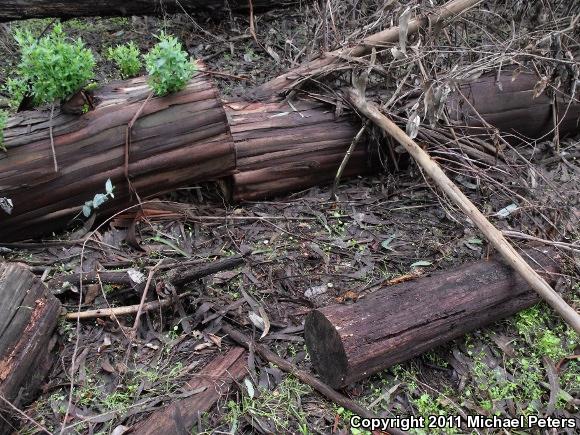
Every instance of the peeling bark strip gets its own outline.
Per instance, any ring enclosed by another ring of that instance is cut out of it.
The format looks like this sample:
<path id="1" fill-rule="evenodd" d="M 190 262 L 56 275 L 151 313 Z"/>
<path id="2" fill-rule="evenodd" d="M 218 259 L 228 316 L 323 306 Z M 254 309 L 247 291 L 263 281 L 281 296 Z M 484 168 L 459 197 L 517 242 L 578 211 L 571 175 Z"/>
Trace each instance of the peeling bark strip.
<path id="1" fill-rule="evenodd" d="M 155 412 L 148 418 L 133 428 L 132 433 L 137 434 L 153 434 L 175 435 L 190 433 L 200 415 L 210 410 L 216 402 L 226 394 L 233 383 L 241 379 L 247 372 L 247 355 L 244 349 L 236 346 L 224 354 L 220 354 L 199 372 L 192 377 L 183 388 L 188 391 L 194 392 L 191 396 L 174 402 L 168 406 Z"/>
<path id="2" fill-rule="evenodd" d="M 224 103 L 234 141 L 236 156 L 236 172 L 230 178 L 226 186 L 228 196 L 235 201 L 260 199 L 282 193 L 290 192 L 332 182 L 350 144 L 360 128 L 360 122 L 352 116 L 342 116 L 337 118 L 332 107 L 313 101 L 302 100 L 291 103 Z M 345 170 L 345 176 L 364 175 L 377 171 L 378 166 L 377 149 L 369 144 L 361 143 L 355 150 Z"/>
<path id="3" fill-rule="evenodd" d="M 497 257 L 492 260 L 471 262 L 450 271 L 437 272 L 428 277 L 380 289 L 371 295 L 351 305 L 334 305 L 312 311 L 307 317 L 305 323 L 305 341 L 314 366 L 319 375 L 333 387 L 339 388 L 411 358 L 473 330 L 513 314 L 532 305 L 541 299 L 513 269 Z M 553 273 L 558 271 L 557 257 L 552 250 L 544 254 L 537 251 L 526 251 L 533 259 L 528 262 L 541 272 Z"/>
<path id="4" fill-rule="evenodd" d="M 0 395 L 10 401 L 17 400 L 16 407 L 31 400 L 50 367 L 49 342 L 57 322 L 61 304 L 47 289 L 42 282 L 29 271 L 19 265 L 0 263 Z M 0 403 L 0 434 L 11 433 L 11 428 L 3 421 L 10 421 L 9 414 Z"/>
<path id="5" fill-rule="evenodd" d="M 2 0 L 0 7 L 0 22 L 36 18 L 54 17 L 67 18 L 95 16 L 101 16 L 162 15 L 166 13 L 176 13 L 206 11 L 220 13 L 226 10 L 226 6 L 235 11 L 247 11 L 250 3 L 246 0 L 133 0 L 129 1 L 123 0 L 102 0 L 98 1 L 88 0 Z M 262 11 L 286 6 L 298 3 L 299 0 L 252 0 L 254 11 Z"/>
<path id="6" fill-rule="evenodd" d="M 61 171 L 54 173 L 49 134 L 49 114 L 41 111 L 23 112 L 10 119 L 4 134 L 8 153 L 0 153 L 0 192 L 13 200 L 14 208 L 10 216 L 3 215 L 0 230 L 0 241 L 20 240 L 63 228 L 76 216 L 80 214 L 84 203 L 105 190 L 105 181 L 110 178 L 113 182 L 115 198 L 107 201 L 97 211 L 104 214 L 124 209 L 136 201 L 135 195 L 131 195 L 124 174 L 125 151 L 127 125 L 142 106 L 150 91 L 143 77 L 132 80 L 108 84 L 95 94 L 96 108 L 88 113 L 80 116 L 57 113 L 53 119 L 56 154 Z M 152 99 L 144 105 L 142 113 L 133 127 L 129 155 L 129 173 L 133 186 L 141 199 L 173 190 L 177 187 L 227 176 L 235 167 L 234 149 L 225 113 L 217 91 L 208 77 L 201 73 L 192 80 L 184 91 L 167 97 Z"/>

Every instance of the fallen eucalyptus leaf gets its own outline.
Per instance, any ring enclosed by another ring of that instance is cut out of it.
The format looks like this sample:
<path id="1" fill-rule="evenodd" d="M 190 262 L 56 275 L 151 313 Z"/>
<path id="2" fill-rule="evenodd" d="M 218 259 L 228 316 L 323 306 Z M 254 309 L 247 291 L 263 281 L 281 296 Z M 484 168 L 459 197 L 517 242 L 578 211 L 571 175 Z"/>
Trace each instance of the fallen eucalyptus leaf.
<path id="1" fill-rule="evenodd" d="M 406 46 L 408 34 L 408 30 L 411 13 L 412 8 L 407 7 L 401 15 L 399 19 L 399 41 L 402 53 L 406 53 Z"/>
<path id="2" fill-rule="evenodd" d="M 127 269 L 127 273 L 132 281 L 137 284 L 141 284 L 141 283 L 145 282 L 146 278 L 144 274 L 138 270 L 134 268 Z"/>
<path id="3" fill-rule="evenodd" d="M 519 208 L 516 204 L 511 204 L 497 212 L 495 215 L 496 216 L 500 218 L 504 219 L 506 218 L 516 210 Z"/>
<path id="4" fill-rule="evenodd" d="M 424 267 L 432 265 L 433 264 L 429 261 L 421 260 L 422 261 L 418 261 L 412 264 L 411 267 Z"/>

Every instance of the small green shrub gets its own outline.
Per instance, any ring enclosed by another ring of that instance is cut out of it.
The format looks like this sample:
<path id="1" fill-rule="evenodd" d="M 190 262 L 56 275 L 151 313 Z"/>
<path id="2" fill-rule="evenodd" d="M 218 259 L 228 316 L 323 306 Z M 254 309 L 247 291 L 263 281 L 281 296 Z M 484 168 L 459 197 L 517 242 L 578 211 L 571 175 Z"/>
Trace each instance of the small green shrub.
<path id="1" fill-rule="evenodd" d="M 138 75 L 141 68 L 142 64 L 139 58 L 139 50 L 134 42 L 130 42 L 124 45 L 119 45 L 115 47 L 109 47 L 107 51 L 107 58 L 115 63 L 120 72 L 122 78 L 125 79 Z"/>
<path id="2" fill-rule="evenodd" d="M 148 82 L 155 94 L 161 96 L 180 91 L 185 87 L 195 71 L 196 67 L 189 58 L 187 54 L 183 49 L 181 44 L 174 36 L 168 35 L 163 32 L 155 37 L 160 41 L 144 57 L 147 71 L 149 75 Z"/>
<path id="3" fill-rule="evenodd" d="M 56 24 L 50 33 L 37 40 L 29 31 L 18 31 L 15 36 L 21 52 L 21 60 L 18 66 L 18 73 L 20 82 L 14 82 L 15 89 L 22 93 L 22 82 L 28 87 L 36 105 L 52 103 L 69 98 L 84 87 L 94 76 L 95 61 L 92 52 L 84 46 L 83 42 L 80 38 L 74 41 L 67 38 L 60 24 Z"/>

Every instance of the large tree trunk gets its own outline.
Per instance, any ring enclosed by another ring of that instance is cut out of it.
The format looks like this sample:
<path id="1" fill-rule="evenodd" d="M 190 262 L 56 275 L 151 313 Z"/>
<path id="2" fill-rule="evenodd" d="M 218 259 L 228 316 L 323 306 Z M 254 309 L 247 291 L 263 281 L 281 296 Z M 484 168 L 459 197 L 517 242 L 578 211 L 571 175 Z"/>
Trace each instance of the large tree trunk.
<path id="1" fill-rule="evenodd" d="M 125 176 L 125 156 L 127 127 L 139 110 L 143 109 L 132 130 L 128 170 L 133 187 L 141 199 L 186 185 L 226 176 L 235 169 L 235 156 L 226 116 L 216 89 L 204 74 L 198 74 L 182 92 L 168 97 L 152 99 L 145 103 L 150 91 L 143 78 L 109 84 L 96 93 L 96 108 L 85 115 L 78 116 L 56 112 L 52 123 L 59 173 L 54 173 L 49 129 L 51 112 L 24 112 L 10 119 L 5 134 L 6 153 L 0 153 L 0 194 L 13 200 L 14 208 L 10 216 L 3 215 L 0 230 L 0 240 L 7 241 L 27 238 L 62 228 L 77 216 L 81 219 L 83 204 L 105 190 L 105 181 L 110 178 L 115 186 L 114 198 L 107 201 L 98 209 L 98 213 L 107 214 L 121 210 L 137 200 L 137 196 L 130 191 Z"/>
<path id="2" fill-rule="evenodd" d="M 302 100 L 291 103 L 229 103 L 225 104 L 236 153 L 236 170 L 226 184 L 230 198 L 235 201 L 258 199 L 332 182 L 350 144 L 361 126 L 359 121 L 350 116 L 337 117 L 331 107 L 314 101 Z M 377 170 L 377 147 L 363 141 L 354 150 L 343 176 L 364 175 Z"/>
<path id="3" fill-rule="evenodd" d="M 67 18 L 90 16 L 116 16 L 147 15 L 162 15 L 166 13 L 172 13 L 193 12 L 203 10 L 219 13 L 225 10 L 228 5 L 232 10 L 247 10 L 250 3 L 246 0 L 166 0 L 162 1 L 156 0 L 136 0 L 132 1 L 116 0 L 102 0 L 98 1 L 82 0 L 2 0 L 0 7 L 0 22 L 34 18 L 56 17 Z M 300 0 L 252 0 L 254 10 L 260 11 L 297 4 Z"/>
<path id="4" fill-rule="evenodd" d="M 472 262 L 449 271 L 438 272 L 428 277 L 380 289 L 371 295 L 351 305 L 334 305 L 313 311 L 307 316 L 305 324 L 305 340 L 313 365 L 322 378 L 337 389 L 420 354 L 434 347 L 524 309 L 539 301 L 539 297 L 513 269 L 498 258 L 487 261 Z M 552 250 L 546 254 L 536 251 L 527 251 L 532 259 L 530 263 L 549 280 L 554 281 L 549 274 L 558 271 L 557 258 Z"/>
<path id="5" fill-rule="evenodd" d="M 52 363 L 49 351 L 49 343 L 56 325 L 60 310 L 60 303 L 48 290 L 41 281 L 29 271 L 19 265 L 0 263 L 0 395 L 18 407 L 31 401 Z M 11 411 L 0 401 L 0 434 L 11 433 L 15 430 L 9 426 Z"/>

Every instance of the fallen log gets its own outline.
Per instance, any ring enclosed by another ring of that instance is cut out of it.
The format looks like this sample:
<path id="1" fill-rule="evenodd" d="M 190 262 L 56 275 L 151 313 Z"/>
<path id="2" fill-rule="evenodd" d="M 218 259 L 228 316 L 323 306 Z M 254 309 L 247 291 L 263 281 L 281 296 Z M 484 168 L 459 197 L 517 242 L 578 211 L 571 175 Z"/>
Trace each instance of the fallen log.
<path id="1" fill-rule="evenodd" d="M 11 119 L 5 132 L 8 153 L 0 153 L 0 196 L 11 198 L 15 206 L 11 216 L 2 215 L 3 224 L 0 228 L 0 241 L 22 240 L 65 228 L 76 217 L 80 217 L 83 204 L 105 190 L 105 181 L 110 177 L 115 187 L 115 197 L 98 208 L 99 216 L 109 215 L 137 202 L 137 197 L 129 189 L 124 174 L 125 137 L 127 125 L 140 108 L 144 108 L 133 129 L 128 167 L 134 188 L 141 198 L 157 195 L 179 187 L 220 178 L 228 198 L 237 201 L 263 198 L 332 182 L 347 150 L 360 127 L 360 122 L 351 115 L 336 117 L 330 107 L 311 100 L 301 100 L 294 103 L 222 102 L 207 76 L 199 73 L 183 93 L 163 98 L 154 98 L 142 106 L 149 92 L 143 78 L 108 85 L 96 93 L 97 104 L 93 111 L 81 116 L 58 113 L 53 120 L 55 145 L 60 172 L 54 173 L 50 148 L 49 114 L 39 111 L 22 113 Z M 481 135 L 483 146 L 471 157 L 491 164 L 495 163 L 495 146 L 484 142 L 490 133 L 482 125 L 490 121 L 500 130 L 530 137 L 549 132 L 553 126 L 551 98 L 544 95 L 532 98 L 537 79 L 523 72 L 512 82 L 508 73 L 502 76 L 503 93 L 499 91 L 494 76 L 486 76 L 471 84 L 460 84 L 460 93 L 452 95 L 448 104 L 449 112 L 458 129 L 469 135 Z M 363 140 L 357 146 L 346 168 L 345 176 L 365 175 L 377 170 L 378 148 Z M 561 135 L 577 132 L 580 103 L 558 104 Z M 420 129 L 421 140 L 429 141 L 428 129 Z M 454 143 L 452 136 L 444 143 Z"/>
<path id="2" fill-rule="evenodd" d="M 227 113 L 236 153 L 236 171 L 225 183 L 226 195 L 233 201 L 259 199 L 332 182 L 348 148 L 360 128 L 360 122 L 351 116 L 337 117 L 331 107 L 315 101 L 302 100 L 291 103 L 225 103 L 225 109 Z M 378 147 L 362 142 L 352 155 L 344 173 L 345 176 L 364 175 L 376 172 L 378 168 Z"/>
<path id="3" fill-rule="evenodd" d="M 37 18 L 57 17 L 64 18 L 99 16 L 163 15 L 169 13 L 177 13 L 205 11 L 220 15 L 227 7 L 235 11 L 244 11 L 249 9 L 249 2 L 244 0 L 165 0 L 161 2 L 157 0 L 141 0 L 133 1 L 111 0 L 94 1 L 88 0 L 66 0 L 62 1 L 46 0 L 3 0 L 0 10 L 0 22 Z M 262 11 L 297 4 L 299 0 L 252 0 L 254 11 Z"/>
<path id="4" fill-rule="evenodd" d="M 21 240 L 64 228 L 76 217 L 81 217 L 83 204 L 105 190 L 105 181 L 110 178 L 115 188 L 113 196 L 96 210 L 102 215 L 121 210 L 137 201 L 137 195 L 130 190 L 124 173 L 127 168 L 133 188 L 141 198 L 170 191 L 181 186 L 226 176 L 235 169 L 235 156 L 226 116 L 216 89 L 206 74 L 198 73 L 185 90 L 167 97 L 147 99 L 151 92 L 143 78 L 108 84 L 95 93 L 96 108 L 83 115 L 70 115 L 57 111 L 52 120 L 54 141 L 59 172 L 53 170 L 50 133 L 50 113 L 36 111 L 19 113 L 9 120 L 4 134 L 7 153 L 0 153 L 0 194 L 11 199 L 14 206 L 11 215 L 3 215 L 0 236 L 1 241 Z M 141 113 L 132 130 L 126 169 L 125 160 L 127 126 L 141 108 Z"/>
<path id="5" fill-rule="evenodd" d="M 498 79 L 498 72 L 490 72 L 468 82 L 458 83 L 455 91 L 451 93 L 446 105 L 448 116 L 457 126 L 468 126 L 460 130 L 467 135 L 480 136 L 487 141 L 491 132 L 487 126 L 490 125 L 502 133 L 504 137 L 513 141 L 536 140 L 548 135 L 548 139 L 553 138 L 556 122 L 558 126 L 558 131 L 561 136 L 578 134 L 580 126 L 580 102 L 566 98 L 563 94 L 557 92 L 554 98 L 543 92 L 538 93 L 537 88 L 542 79 L 535 73 L 530 71 L 518 72 L 505 68 Z"/>
<path id="6" fill-rule="evenodd" d="M 226 353 L 219 355 L 190 379 L 182 389 L 193 392 L 191 396 L 176 401 L 165 407 L 153 413 L 146 419 L 132 428 L 132 433 L 139 434 L 158 434 L 179 435 L 191 432 L 195 424 L 200 416 L 211 409 L 215 403 L 227 393 L 233 383 L 241 379 L 247 372 L 247 355 L 244 349 L 240 347 L 234 347 Z"/>
<path id="7" fill-rule="evenodd" d="M 33 400 L 52 363 L 52 357 L 49 350 L 50 342 L 60 311 L 60 303 L 48 290 L 41 281 L 25 268 L 16 264 L 0 263 L 0 395 L 17 407 L 28 403 Z M 0 435 L 11 433 L 16 430 L 11 426 L 12 412 L 0 401 Z"/>
<path id="8" fill-rule="evenodd" d="M 499 258 L 494 258 L 465 264 L 452 270 L 433 273 L 431 276 L 383 288 L 351 305 L 334 305 L 309 312 L 305 322 L 305 342 L 314 367 L 320 376 L 333 387 L 339 388 L 411 358 L 473 330 L 514 314 L 538 302 L 540 297 L 511 267 Z M 552 252 L 527 251 L 531 264 L 548 279 L 553 281 L 550 274 L 558 271 L 558 257 Z"/>

